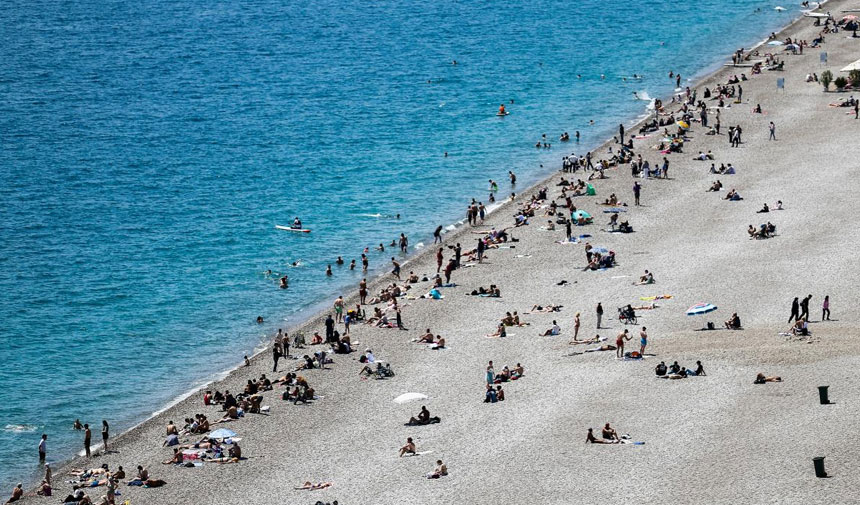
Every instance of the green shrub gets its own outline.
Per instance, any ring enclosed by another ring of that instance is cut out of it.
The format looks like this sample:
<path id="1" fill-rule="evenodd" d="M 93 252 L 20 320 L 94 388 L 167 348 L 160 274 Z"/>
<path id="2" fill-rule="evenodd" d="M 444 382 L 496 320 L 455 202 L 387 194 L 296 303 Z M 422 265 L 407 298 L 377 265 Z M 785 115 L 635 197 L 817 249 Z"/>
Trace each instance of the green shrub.
<path id="1" fill-rule="evenodd" d="M 852 86 L 856 87 L 860 87 L 860 70 L 856 69 L 849 72 L 849 79 L 851 82 Z"/>
<path id="2" fill-rule="evenodd" d="M 840 89 L 840 91 L 844 89 L 848 83 L 847 79 L 845 77 L 839 76 L 841 77 L 836 78 L 834 82 L 834 83 L 839 91 Z"/>
<path id="3" fill-rule="evenodd" d="M 830 83 L 833 81 L 833 75 L 831 71 L 825 70 L 820 76 L 819 80 L 823 86 L 825 91 L 828 91 Z"/>

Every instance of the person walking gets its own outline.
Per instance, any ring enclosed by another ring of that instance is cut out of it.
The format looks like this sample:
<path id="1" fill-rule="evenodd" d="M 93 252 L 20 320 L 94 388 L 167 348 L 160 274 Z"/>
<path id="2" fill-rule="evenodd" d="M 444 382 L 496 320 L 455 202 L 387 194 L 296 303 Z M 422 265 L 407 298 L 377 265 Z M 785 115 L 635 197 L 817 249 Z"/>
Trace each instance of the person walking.
<path id="1" fill-rule="evenodd" d="M 799 298 L 795 297 L 792 303 L 791 310 L 791 314 L 788 321 L 790 324 L 794 320 L 799 319 Z"/>
<path id="2" fill-rule="evenodd" d="M 451 275 L 453 271 L 456 267 L 456 263 L 454 259 L 452 259 L 454 258 L 450 259 L 448 264 L 445 268 L 444 271 L 446 285 L 450 283 Z"/>
<path id="3" fill-rule="evenodd" d="M 775 133 L 775 124 L 771 121 L 769 124 L 769 140 L 776 140 Z"/>
<path id="4" fill-rule="evenodd" d="M 826 320 L 829 321 L 830 319 L 829 299 L 829 295 L 826 295 L 823 302 L 822 307 L 822 321 Z"/>
<path id="5" fill-rule="evenodd" d="M 101 430 L 103 441 L 103 453 L 107 454 L 108 448 L 109 430 L 109 426 L 107 420 L 103 420 L 102 430 Z"/>
<path id="6" fill-rule="evenodd" d="M 39 461 L 40 463 L 44 463 L 46 459 L 47 443 L 47 438 L 48 438 L 47 434 L 42 434 L 39 444 L 38 443 Z"/>
<path id="7" fill-rule="evenodd" d="M 84 440 L 85 454 L 87 458 L 91 458 L 90 444 L 91 446 L 91 431 L 88 424 L 84 424 Z"/>
<path id="8" fill-rule="evenodd" d="M 638 181 L 635 181 L 633 187 L 633 191 L 635 199 L 635 205 L 638 206 L 640 205 L 641 186 Z"/>
<path id="9" fill-rule="evenodd" d="M 598 303 L 596 308 L 597 324 L 596 326 L 598 330 L 599 329 L 601 328 L 601 325 L 603 313 L 603 308 L 601 303 Z"/>
<path id="10" fill-rule="evenodd" d="M 401 316 L 401 311 L 400 307 L 396 307 L 396 323 L 398 327 L 398 329 L 404 331 L 408 331 L 403 325 L 402 319 Z"/>
<path id="11" fill-rule="evenodd" d="M 800 302 L 800 307 L 801 311 L 799 319 L 804 319 L 805 321 L 809 321 L 809 304 L 813 295 L 810 294 Z"/>

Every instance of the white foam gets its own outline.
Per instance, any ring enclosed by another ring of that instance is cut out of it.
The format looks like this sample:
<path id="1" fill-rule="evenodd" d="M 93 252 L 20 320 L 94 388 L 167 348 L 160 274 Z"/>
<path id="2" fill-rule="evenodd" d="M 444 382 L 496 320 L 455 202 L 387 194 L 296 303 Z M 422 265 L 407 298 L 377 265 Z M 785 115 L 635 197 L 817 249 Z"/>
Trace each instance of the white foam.
<path id="1" fill-rule="evenodd" d="M 23 424 L 8 424 L 4 427 L 4 431 L 14 433 L 27 433 L 36 431 L 39 427 L 35 425 Z"/>

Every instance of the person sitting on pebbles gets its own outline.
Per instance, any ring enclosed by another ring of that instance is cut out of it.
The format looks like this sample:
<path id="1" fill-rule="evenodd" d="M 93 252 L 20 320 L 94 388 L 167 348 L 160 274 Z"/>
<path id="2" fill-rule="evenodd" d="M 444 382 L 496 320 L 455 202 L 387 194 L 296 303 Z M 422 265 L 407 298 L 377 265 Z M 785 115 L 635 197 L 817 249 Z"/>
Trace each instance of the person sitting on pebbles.
<path id="1" fill-rule="evenodd" d="M 640 285 L 653 284 L 654 282 L 654 278 L 652 273 L 647 270 L 645 270 L 645 272 L 642 276 L 641 275 L 637 284 Z"/>
<path id="2" fill-rule="evenodd" d="M 733 313 L 731 317 L 726 321 L 724 323 L 726 328 L 732 330 L 737 330 L 741 329 L 741 322 L 739 317 L 737 313 Z"/>
<path id="3" fill-rule="evenodd" d="M 541 336 L 555 336 L 560 334 L 561 330 L 560 326 L 558 325 L 556 320 L 553 320 L 552 326 L 544 332 Z"/>

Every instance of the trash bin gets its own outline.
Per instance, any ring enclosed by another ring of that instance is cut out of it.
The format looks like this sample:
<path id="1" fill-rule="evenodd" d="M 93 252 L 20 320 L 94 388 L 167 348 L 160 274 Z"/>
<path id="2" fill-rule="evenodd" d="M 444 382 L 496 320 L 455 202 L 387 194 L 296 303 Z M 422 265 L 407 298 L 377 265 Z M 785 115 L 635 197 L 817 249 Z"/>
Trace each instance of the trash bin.
<path id="1" fill-rule="evenodd" d="M 829 398 L 828 391 L 829 386 L 818 386 L 818 387 L 820 402 L 823 405 L 830 404 Z"/>
<path id="2" fill-rule="evenodd" d="M 826 478 L 827 474 L 824 467 L 824 457 L 814 457 L 813 460 L 816 477 L 821 478 Z"/>

